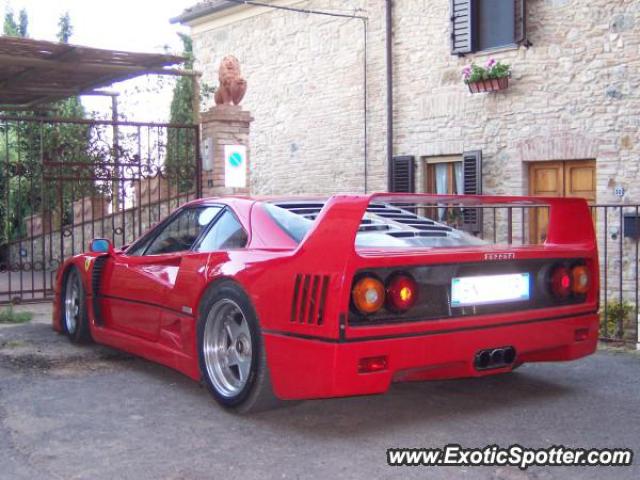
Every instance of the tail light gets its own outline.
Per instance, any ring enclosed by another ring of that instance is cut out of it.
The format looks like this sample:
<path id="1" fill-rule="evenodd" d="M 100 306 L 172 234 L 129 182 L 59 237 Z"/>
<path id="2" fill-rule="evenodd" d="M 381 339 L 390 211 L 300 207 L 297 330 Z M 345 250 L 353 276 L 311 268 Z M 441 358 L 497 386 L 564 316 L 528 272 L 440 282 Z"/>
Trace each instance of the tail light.
<path id="1" fill-rule="evenodd" d="M 586 294 L 590 286 L 590 275 L 588 270 L 586 266 L 582 265 L 571 268 L 571 289 L 573 293 L 581 295 Z"/>
<path id="2" fill-rule="evenodd" d="M 385 288 L 383 283 L 377 278 L 370 276 L 366 276 L 357 281 L 352 290 L 352 300 L 357 310 L 364 314 L 371 314 L 376 312 L 381 309 L 385 302 Z"/>
<path id="3" fill-rule="evenodd" d="M 568 268 L 561 266 L 556 268 L 552 271 L 551 278 L 551 291 L 554 296 L 560 299 L 565 299 L 570 296 L 571 290 L 571 276 Z"/>
<path id="4" fill-rule="evenodd" d="M 551 292 L 557 299 L 565 299 L 572 295 L 583 295 L 587 293 L 590 287 L 591 283 L 590 273 L 588 269 L 585 265 L 579 265 L 570 268 L 563 266 L 559 266 L 552 270 L 550 280 L 550 286 Z"/>
<path id="5" fill-rule="evenodd" d="M 393 276 L 388 283 L 386 291 L 387 307 L 391 310 L 397 312 L 403 312 L 408 310 L 416 303 L 418 290 L 417 285 L 413 278 L 404 274 Z"/>
<path id="6" fill-rule="evenodd" d="M 358 363 L 358 373 L 370 373 L 382 371 L 386 370 L 388 365 L 388 361 L 387 356 L 380 356 L 378 357 L 371 357 L 361 358 Z"/>

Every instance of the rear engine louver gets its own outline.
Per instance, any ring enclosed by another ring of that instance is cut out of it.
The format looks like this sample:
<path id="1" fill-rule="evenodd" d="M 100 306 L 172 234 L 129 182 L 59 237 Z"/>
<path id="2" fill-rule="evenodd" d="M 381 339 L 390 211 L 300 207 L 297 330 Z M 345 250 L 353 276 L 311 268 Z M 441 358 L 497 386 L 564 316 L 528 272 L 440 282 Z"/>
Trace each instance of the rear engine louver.
<path id="1" fill-rule="evenodd" d="M 320 325 L 324 322 L 325 306 L 329 282 L 329 276 L 323 275 L 298 274 L 296 277 L 291 310 L 291 322 L 303 324 L 311 324 Z"/>

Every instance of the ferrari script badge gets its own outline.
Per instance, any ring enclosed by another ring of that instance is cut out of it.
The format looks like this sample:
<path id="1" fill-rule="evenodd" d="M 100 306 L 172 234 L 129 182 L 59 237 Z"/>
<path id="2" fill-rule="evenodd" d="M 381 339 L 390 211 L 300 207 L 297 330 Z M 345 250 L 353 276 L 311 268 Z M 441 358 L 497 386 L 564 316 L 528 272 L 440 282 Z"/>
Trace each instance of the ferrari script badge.
<path id="1" fill-rule="evenodd" d="M 484 256 L 484 260 L 511 260 L 515 259 L 515 253 L 486 253 Z"/>

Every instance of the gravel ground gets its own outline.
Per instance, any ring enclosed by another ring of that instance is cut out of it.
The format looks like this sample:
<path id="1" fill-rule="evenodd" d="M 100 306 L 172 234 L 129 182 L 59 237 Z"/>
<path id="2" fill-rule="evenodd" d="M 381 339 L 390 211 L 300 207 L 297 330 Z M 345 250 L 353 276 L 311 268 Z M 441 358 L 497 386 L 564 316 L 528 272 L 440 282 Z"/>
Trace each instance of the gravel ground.
<path id="1" fill-rule="evenodd" d="M 515 468 L 481 467 L 387 467 L 386 449 L 392 447 L 441 447 L 451 442 L 475 448 L 490 444 L 546 447 L 559 444 L 575 447 L 626 447 L 640 453 L 640 354 L 607 350 L 573 363 L 526 365 L 512 374 L 488 378 L 395 385 L 387 395 L 304 402 L 283 409 L 241 418 L 218 408 L 204 388 L 176 372 L 101 346 L 76 347 L 49 328 L 47 306 L 42 306 L 31 323 L 13 326 L 0 325 L 0 479 L 159 479 L 380 478 L 459 478 L 495 480 L 597 478 L 640 479 L 638 460 L 630 467 L 535 467 L 523 472 Z"/>

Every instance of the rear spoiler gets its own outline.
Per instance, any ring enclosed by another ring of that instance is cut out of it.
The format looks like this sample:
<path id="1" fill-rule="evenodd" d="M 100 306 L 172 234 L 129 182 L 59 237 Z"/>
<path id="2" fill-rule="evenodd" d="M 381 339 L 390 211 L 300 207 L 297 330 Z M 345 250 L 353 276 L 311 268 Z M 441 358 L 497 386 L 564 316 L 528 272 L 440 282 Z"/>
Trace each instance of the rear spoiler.
<path id="1" fill-rule="evenodd" d="M 355 240 L 363 217 L 369 205 L 374 202 L 407 205 L 411 208 L 418 207 L 460 207 L 464 208 L 483 207 L 549 207 L 549 221 L 545 245 L 579 245 L 586 248 L 596 248 L 596 240 L 592 217 L 586 200 L 579 198 L 540 197 L 518 196 L 489 196 L 416 194 L 394 193 L 376 193 L 369 195 L 336 195 L 329 198 L 315 221 L 314 225 L 298 247 L 301 252 L 321 252 L 329 262 L 332 252 L 350 254 L 355 251 Z"/>

